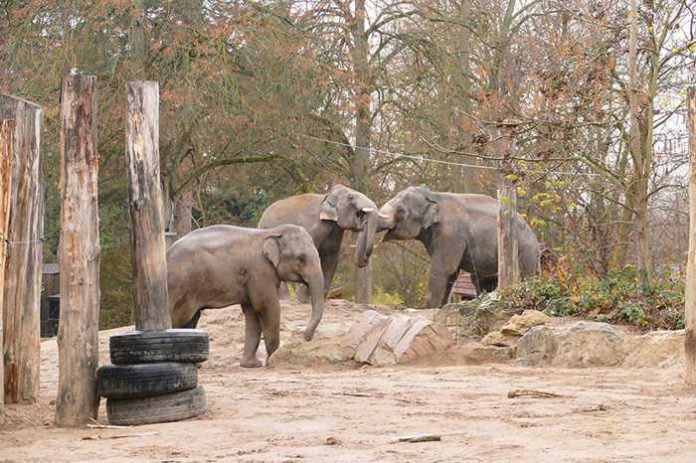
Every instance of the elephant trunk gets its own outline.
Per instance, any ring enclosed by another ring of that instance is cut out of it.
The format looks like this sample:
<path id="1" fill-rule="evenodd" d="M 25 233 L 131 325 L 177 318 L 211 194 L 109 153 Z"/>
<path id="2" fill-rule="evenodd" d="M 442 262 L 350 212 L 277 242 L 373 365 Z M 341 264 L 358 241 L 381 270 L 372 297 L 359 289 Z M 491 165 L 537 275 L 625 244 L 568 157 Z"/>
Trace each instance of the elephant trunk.
<path id="1" fill-rule="evenodd" d="M 312 308 L 312 312 L 309 323 L 305 331 L 304 335 L 305 341 L 310 341 L 312 338 L 316 329 L 322 318 L 324 309 L 324 284 L 323 277 L 320 267 L 312 272 L 310 276 L 306 280 L 310 291 Z"/>
<path id="2" fill-rule="evenodd" d="M 379 225 L 379 214 L 375 211 L 368 214 L 366 220 L 366 224 L 363 230 L 359 235 L 357 243 L 355 256 L 358 267 L 365 267 L 368 263 L 374 247 L 374 238 Z"/>

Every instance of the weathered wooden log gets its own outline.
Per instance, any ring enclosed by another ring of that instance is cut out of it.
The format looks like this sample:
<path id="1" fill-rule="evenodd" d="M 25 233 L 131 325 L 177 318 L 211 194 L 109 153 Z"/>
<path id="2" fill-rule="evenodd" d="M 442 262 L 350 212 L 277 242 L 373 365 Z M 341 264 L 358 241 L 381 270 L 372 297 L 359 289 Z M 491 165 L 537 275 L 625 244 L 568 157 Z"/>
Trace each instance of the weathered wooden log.
<path id="1" fill-rule="evenodd" d="M 685 324 L 686 328 L 685 345 L 685 360 L 686 368 L 685 379 L 687 383 L 696 386 L 696 88 L 690 87 L 687 99 L 688 115 L 690 174 L 689 179 L 689 195 L 690 199 L 689 214 L 690 218 L 689 227 L 689 245 L 687 265 L 685 302 Z"/>
<path id="2" fill-rule="evenodd" d="M 60 114 L 61 120 L 61 229 L 59 250 L 61 307 L 58 336 L 59 358 L 59 380 L 55 419 L 58 426 L 82 426 L 97 417 L 98 397 L 96 387 L 96 373 L 98 365 L 98 328 L 100 295 L 99 282 L 99 262 L 100 258 L 98 200 L 98 171 L 99 159 L 96 147 L 96 105 L 95 92 L 96 76 L 69 75 L 63 79 Z"/>
<path id="3" fill-rule="evenodd" d="M 136 329 L 167 329 L 172 326 L 168 306 L 165 225 L 162 194 L 160 180 L 159 153 L 159 96 L 158 83 L 149 81 L 137 81 L 127 83 L 127 111 L 126 154 L 128 167 L 131 226 L 131 237 L 135 290 L 135 321 Z"/>
<path id="4" fill-rule="evenodd" d="M 6 263 L 4 289 L 3 318 L 5 403 L 34 403 L 38 398 L 39 393 L 40 349 L 40 307 L 44 197 L 43 179 L 41 167 L 40 151 L 43 111 L 36 104 L 7 95 L 0 95 L 0 120 L 14 119 L 12 178 L 9 225 L 7 238 Z"/>
<path id="5" fill-rule="evenodd" d="M 4 288 L 5 277 L 6 242 L 8 234 L 10 208 L 11 188 L 11 174 L 13 151 L 13 145 L 15 124 L 13 120 L 2 120 L 0 123 L 0 288 Z M 4 391 L 4 364 L 3 359 L 4 355 L 3 340 L 3 309 L 4 291 L 0 290 L 0 425 L 3 421 Z"/>

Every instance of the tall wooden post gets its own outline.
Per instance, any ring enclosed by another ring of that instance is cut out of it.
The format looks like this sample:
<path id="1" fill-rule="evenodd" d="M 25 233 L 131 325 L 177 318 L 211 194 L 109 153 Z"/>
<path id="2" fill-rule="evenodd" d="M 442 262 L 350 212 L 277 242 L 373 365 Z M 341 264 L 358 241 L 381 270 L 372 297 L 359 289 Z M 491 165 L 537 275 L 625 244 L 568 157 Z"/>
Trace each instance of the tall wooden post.
<path id="1" fill-rule="evenodd" d="M 40 347 L 40 306 L 44 199 L 43 178 L 41 169 L 40 148 L 43 114 L 42 109 L 35 104 L 12 96 L 0 95 L 0 120 L 14 119 L 12 178 L 9 225 L 6 244 L 3 320 L 5 403 L 35 403 L 39 395 Z"/>
<path id="2" fill-rule="evenodd" d="M 10 120 L 2 120 L 0 123 L 0 288 L 4 288 L 5 277 L 6 242 L 8 231 L 9 223 L 11 188 L 11 171 L 12 165 L 14 132 L 15 126 L 14 121 Z M 3 340 L 3 319 L 2 315 L 3 311 L 3 307 L 4 291 L 0 290 L 0 425 L 3 421 L 4 391 L 4 364 L 3 359 L 4 355 Z"/>
<path id="3" fill-rule="evenodd" d="M 497 198 L 498 197 L 497 231 L 498 251 L 498 289 L 504 289 L 512 286 L 520 281 L 519 261 L 518 238 L 515 228 L 515 222 L 517 211 L 517 200 L 516 187 L 508 176 L 509 165 L 508 157 L 514 147 L 508 130 L 504 127 L 499 131 L 501 134 L 500 149 L 503 159 L 499 175 Z"/>
<path id="4" fill-rule="evenodd" d="M 56 405 L 56 423 L 60 426 L 80 426 L 97 417 L 98 399 L 96 388 L 96 372 L 98 365 L 98 328 L 100 295 L 99 280 L 99 264 L 100 256 L 98 202 L 98 173 L 99 159 L 96 147 L 96 116 L 97 112 L 95 94 L 96 76 L 69 75 L 63 79 L 60 110 L 61 124 L 61 227 L 59 251 L 61 305 L 58 337 L 59 359 L 59 381 Z"/>
<path id="5" fill-rule="evenodd" d="M 157 82 L 147 81 L 136 81 L 127 83 L 127 111 L 126 154 L 128 167 L 131 226 L 131 238 L 135 288 L 135 322 L 137 330 L 154 329 L 167 329 L 171 327 L 171 320 L 168 308 L 167 278 L 164 210 L 160 179 L 159 154 L 159 91 Z"/>
<path id="6" fill-rule="evenodd" d="M 689 227 L 689 246 L 686 277 L 685 314 L 686 335 L 685 339 L 686 371 L 685 378 L 687 383 L 696 386 L 696 87 L 692 86 L 689 90 L 687 99 L 688 111 L 689 146 L 690 171 L 689 180 L 689 214 L 690 218 Z"/>

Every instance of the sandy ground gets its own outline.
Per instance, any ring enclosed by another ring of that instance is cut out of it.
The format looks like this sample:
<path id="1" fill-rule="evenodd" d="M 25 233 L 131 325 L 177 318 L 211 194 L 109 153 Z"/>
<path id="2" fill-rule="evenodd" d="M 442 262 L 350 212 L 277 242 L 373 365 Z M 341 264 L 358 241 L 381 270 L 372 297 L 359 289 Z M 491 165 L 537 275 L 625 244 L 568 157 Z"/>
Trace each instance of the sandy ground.
<path id="1" fill-rule="evenodd" d="M 544 462 L 696 462 L 696 391 L 684 388 L 680 369 L 532 369 L 509 365 L 464 366 L 454 354 L 439 365 L 407 365 L 388 368 L 313 366 L 299 370 L 278 367 L 249 370 L 238 367 L 244 324 L 238 307 L 205 313 L 201 325 L 211 334 L 211 359 L 200 369 L 200 383 L 207 389 L 209 412 L 195 420 L 118 429 L 57 429 L 52 423 L 57 377 L 57 350 L 55 340 L 42 342 L 42 371 L 41 400 L 37 406 L 8 406 L 6 424 L 0 431 L 0 462 L 13 461 L 61 462 L 92 461 L 213 462 L 457 462 L 470 461 L 503 462 L 515 461 Z M 357 312 L 365 308 L 332 300 L 318 334 L 325 337 L 345 329 Z M 303 326 L 309 315 L 309 307 L 288 305 L 283 312 L 285 341 Z M 563 395 L 558 398 L 507 398 L 509 390 L 536 389 Z M 440 442 L 394 443 L 395 438 L 422 433 L 442 435 Z M 102 362 L 108 362 L 105 340 L 120 329 L 102 333 Z M 102 403 L 99 420 L 107 421 Z"/>

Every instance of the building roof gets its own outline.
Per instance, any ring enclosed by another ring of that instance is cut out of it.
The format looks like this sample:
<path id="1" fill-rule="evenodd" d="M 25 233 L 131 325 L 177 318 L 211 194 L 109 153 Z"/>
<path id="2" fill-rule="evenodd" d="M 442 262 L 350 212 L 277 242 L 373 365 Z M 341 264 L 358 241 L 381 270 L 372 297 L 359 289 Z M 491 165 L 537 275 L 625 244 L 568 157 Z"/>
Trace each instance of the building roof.
<path id="1" fill-rule="evenodd" d="M 464 272 L 460 272 L 458 279 L 455 282 L 452 289 L 453 292 L 463 297 L 475 298 L 477 295 L 476 289 L 472 281 L 469 273 Z"/>

